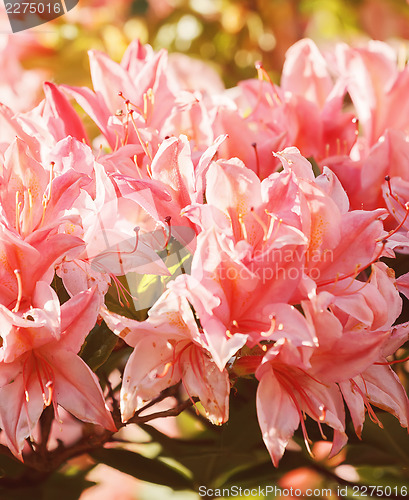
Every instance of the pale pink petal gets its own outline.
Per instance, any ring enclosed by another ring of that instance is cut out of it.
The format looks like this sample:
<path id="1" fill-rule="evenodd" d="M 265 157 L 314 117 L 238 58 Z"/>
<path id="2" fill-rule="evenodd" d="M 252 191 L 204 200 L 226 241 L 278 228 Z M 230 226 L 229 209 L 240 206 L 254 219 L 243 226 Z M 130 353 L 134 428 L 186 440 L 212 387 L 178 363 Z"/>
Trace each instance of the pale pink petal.
<path id="1" fill-rule="evenodd" d="M 173 200 L 178 203 L 180 210 L 190 204 L 193 199 L 195 179 L 194 178 L 194 169 L 191 157 L 190 146 L 186 136 L 182 135 L 178 139 L 173 137 L 163 141 L 151 164 L 152 177 L 162 182 L 174 191 Z"/>
<path id="2" fill-rule="evenodd" d="M 324 166 L 322 174 L 315 179 L 315 183 L 335 202 L 339 209 L 342 214 L 347 213 L 350 207 L 348 196 L 337 176 L 327 167 Z"/>
<path id="3" fill-rule="evenodd" d="M 180 361 L 182 382 L 190 397 L 198 396 L 206 412 L 206 415 L 213 424 L 220 425 L 228 421 L 229 411 L 229 402 L 230 382 L 227 370 L 220 370 L 207 354 L 201 349 L 195 346 L 192 346 L 182 353 Z"/>
<path id="4" fill-rule="evenodd" d="M 300 417 L 294 402 L 288 393 L 277 380 L 272 369 L 264 374 L 259 383 L 256 399 L 257 407 L 257 415 L 263 439 L 274 465 L 277 467 L 289 441 L 300 423 Z"/>
<path id="5" fill-rule="evenodd" d="M 409 299 L 409 272 L 400 276 L 396 280 L 397 287 L 400 293 L 401 292 L 407 298 Z"/>
<path id="6" fill-rule="evenodd" d="M 96 287 L 80 293 L 70 299 L 61 306 L 61 338 L 57 345 L 61 349 L 65 349 L 73 353 L 78 353 L 83 343 L 85 338 L 95 325 L 101 303 L 100 297 L 96 292 Z"/>
<path id="7" fill-rule="evenodd" d="M 289 147 L 281 151 L 274 154 L 281 162 L 285 171 L 293 171 L 299 178 L 314 181 L 315 177 L 312 168 L 311 163 L 305 158 L 301 155 L 299 150 L 295 147 Z"/>
<path id="8" fill-rule="evenodd" d="M 358 437 L 361 437 L 363 425 L 365 418 L 365 407 L 364 402 L 360 393 L 359 393 L 354 385 L 353 381 L 348 380 L 344 382 L 340 382 L 339 385 L 344 399 L 348 407 L 349 412 L 351 416 L 355 431 Z"/>
<path id="9" fill-rule="evenodd" d="M 82 359 L 72 352 L 61 349 L 42 348 L 42 353 L 53 370 L 53 374 L 55 379 L 54 386 L 54 398 L 56 402 L 82 421 L 97 424 L 111 431 L 115 431 L 116 429 L 110 413 L 105 404 L 105 402 L 98 379 Z"/>
<path id="10" fill-rule="evenodd" d="M 161 391 L 177 383 L 180 378 L 180 372 L 177 364 L 171 364 L 175 359 L 176 354 L 173 346 L 164 339 L 155 337 L 151 335 L 141 339 L 136 344 L 133 352 L 129 358 L 124 371 L 121 393 L 121 410 L 122 418 L 124 422 L 128 421 L 134 414 L 139 409 L 147 402 L 159 395 Z"/>
<path id="11" fill-rule="evenodd" d="M 362 374 L 365 384 L 357 379 L 362 391 L 367 394 L 371 403 L 382 409 L 394 415 L 399 421 L 402 427 L 407 427 L 409 418 L 409 404 L 407 394 L 396 373 L 389 366 L 373 365 Z"/>
<path id="12" fill-rule="evenodd" d="M 10 449 L 16 457 L 22 458 L 21 454 L 25 440 L 31 433 L 35 426 L 43 410 L 44 404 L 41 388 L 36 378 L 25 375 L 26 379 L 25 381 L 22 372 L 22 363 L 17 362 L 12 364 L 15 371 L 14 376 L 6 383 L 0 387 L 0 426 L 3 430 L 5 434 L 7 443 Z M 3 363 L 0 366 L 0 378 L 2 378 L 3 367 L 9 372 L 11 367 Z M 33 366 L 27 366 L 28 373 Z M 27 402 L 25 390 L 29 396 Z"/>
<path id="13" fill-rule="evenodd" d="M 58 141 L 70 135 L 81 141 L 89 142 L 88 141 L 87 135 L 83 124 L 80 118 L 65 96 L 56 85 L 50 82 L 44 82 L 44 91 L 46 99 L 46 105 L 44 111 L 49 121 L 49 126 L 52 132 L 55 125 L 54 135 Z"/>
<path id="14" fill-rule="evenodd" d="M 286 53 L 281 79 L 281 87 L 285 90 L 304 97 L 309 100 L 315 103 L 322 108 L 333 87 L 333 83 L 328 70 L 326 61 L 313 41 L 309 39 L 304 39 L 294 43 Z"/>

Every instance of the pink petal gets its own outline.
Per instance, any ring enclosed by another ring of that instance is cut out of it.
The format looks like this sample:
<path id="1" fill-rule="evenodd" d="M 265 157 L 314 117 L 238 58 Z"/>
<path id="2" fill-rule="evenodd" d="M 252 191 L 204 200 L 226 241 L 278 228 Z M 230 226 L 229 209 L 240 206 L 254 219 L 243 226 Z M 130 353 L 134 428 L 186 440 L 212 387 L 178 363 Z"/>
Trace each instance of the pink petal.
<path id="1" fill-rule="evenodd" d="M 9 376 L 12 370 L 14 370 L 14 376 L 6 383 L 2 382 L 0 389 L 0 426 L 4 432 L 8 446 L 14 455 L 21 459 L 21 454 L 26 438 L 30 435 L 42 413 L 44 404 L 41 388 L 35 377 L 26 376 L 26 382 L 20 370 L 22 370 L 22 363 L 16 362 L 14 363 L 0 363 L 0 379 L 4 376 L 4 369 Z M 25 390 L 27 390 L 29 395 L 29 401 L 26 400 Z M 27 366 L 27 372 L 33 367 Z"/>
<path id="2" fill-rule="evenodd" d="M 104 397 L 98 379 L 82 359 L 72 352 L 56 348 L 43 348 L 42 352 L 51 366 L 54 373 L 55 380 L 54 391 L 54 398 L 56 402 L 82 421 L 97 424 L 111 431 L 115 431 L 116 429 L 110 413 L 105 404 Z"/>
<path id="3" fill-rule="evenodd" d="M 230 382 L 227 370 L 220 370 L 205 352 L 200 348 L 193 345 L 182 354 L 180 362 L 182 382 L 190 397 L 198 396 L 203 406 L 207 416 L 213 424 L 220 425 L 224 423 L 228 420 L 229 410 L 229 404 Z"/>
<path id="4" fill-rule="evenodd" d="M 264 442 L 269 452 L 274 465 L 277 467 L 288 443 L 300 423 L 299 414 L 293 401 L 285 389 L 279 384 L 272 369 L 265 373 L 260 381 L 257 391 L 256 401 L 257 407 L 257 414 Z"/>
<path id="5" fill-rule="evenodd" d="M 140 339 L 127 362 L 124 372 L 121 393 L 121 408 L 122 418 L 124 422 L 128 421 L 134 414 L 139 409 L 147 402 L 159 395 L 162 390 L 175 384 L 180 378 L 180 373 L 178 367 L 173 365 L 169 365 L 174 359 L 176 354 L 173 346 L 164 339 L 155 337 L 150 335 Z"/>
<path id="6" fill-rule="evenodd" d="M 78 353 L 83 343 L 85 338 L 95 325 L 101 303 L 100 297 L 96 292 L 96 287 L 80 293 L 70 299 L 61 306 L 61 339 L 58 343 L 59 348 L 65 349 L 73 353 Z"/>

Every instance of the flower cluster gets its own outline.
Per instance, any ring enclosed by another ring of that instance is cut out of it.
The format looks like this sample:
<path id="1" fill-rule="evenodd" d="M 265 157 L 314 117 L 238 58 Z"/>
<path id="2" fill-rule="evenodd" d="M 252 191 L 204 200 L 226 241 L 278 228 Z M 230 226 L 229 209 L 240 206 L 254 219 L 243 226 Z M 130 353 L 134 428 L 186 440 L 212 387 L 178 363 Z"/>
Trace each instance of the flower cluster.
<path id="1" fill-rule="evenodd" d="M 345 405 L 360 436 L 366 413 L 378 422 L 373 405 L 396 415 L 403 427 L 408 425 L 409 405 L 406 392 L 390 365 L 390 357 L 408 339 L 409 325 L 396 323 L 402 309 L 402 294 L 409 289 L 409 276 L 398 277 L 379 259 L 407 251 L 409 244 L 409 157 L 408 68 L 398 69 L 394 54 L 386 44 L 371 42 L 362 49 L 340 45 L 324 56 L 310 40 L 301 40 L 288 51 L 279 87 L 271 82 L 261 63 L 257 65 L 258 77 L 225 91 L 217 75 L 203 63 L 153 50 L 134 41 L 119 65 L 100 52 L 89 53 L 93 89 L 44 83 L 44 100 L 31 111 L 22 112 L 0 105 L 0 324 L 0 427 L 11 451 L 18 456 L 46 406 L 52 405 L 57 418 L 59 405 L 81 420 L 116 430 L 97 377 L 78 354 L 91 329 L 103 320 L 114 333 L 133 349 L 124 369 L 119 401 L 123 423 L 167 388 L 180 383 L 191 400 L 200 402 L 211 423 L 222 424 L 228 420 L 230 389 L 241 376 L 258 379 L 257 412 L 263 439 L 276 466 L 295 431 L 301 424 L 307 447 L 309 440 L 304 422 L 306 415 L 333 430 L 332 456 L 346 444 Z M 133 318 L 110 309 L 105 297 L 111 285 L 118 287 L 118 302 L 133 300 L 133 311 L 149 310 L 148 316 Z M 84 124 L 91 120 L 101 132 L 91 143 Z M 64 303 L 55 283 L 61 283 L 70 297 Z M 174 273 L 168 259 L 174 257 L 179 273 Z M 121 275 L 127 278 L 130 291 L 125 288 Z"/>

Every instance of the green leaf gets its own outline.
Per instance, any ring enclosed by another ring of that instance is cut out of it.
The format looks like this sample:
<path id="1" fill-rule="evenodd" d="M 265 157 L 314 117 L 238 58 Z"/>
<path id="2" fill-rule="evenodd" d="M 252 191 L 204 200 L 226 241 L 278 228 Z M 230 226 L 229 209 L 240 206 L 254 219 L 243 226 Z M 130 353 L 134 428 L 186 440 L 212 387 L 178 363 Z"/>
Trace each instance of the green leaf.
<path id="1" fill-rule="evenodd" d="M 64 286 L 62 279 L 56 274 L 55 274 L 51 285 L 57 294 L 61 305 L 68 301 L 70 298 L 70 296 Z"/>
<path id="2" fill-rule="evenodd" d="M 157 459 L 153 459 L 147 458 L 139 454 L 128 450 L 116 448 L 105 448 L 92 452 L 92 457 L 98 461 L 141 480 L 170 487 L 175 490 L 194 489 L 192 481 L 174 468 Z"/>
<path id="3" fill-rule="evenodd" d="M 236 485 L 249 488 L 260 485 L 270 484 L 280 479 L 286 473 L 299 467 L 304 467 L 309 465 L 302 453 L 289 451 L 287 450 L 281 460 L 278 468 L 275 468 L 269 456 L 268 456 L 266 461 L 256 464 L 249 462 L 245 467 L 230 475 L 220 487 L 227 488 Z"/>
<path id="4" fill-rule="evenodd" d="M 230 401 L 230 420 L 221 427 L 208 428 L 197 435 L 197 439 L 172 439 L 148 425 L 140 426 L 151 436 L 153 440 L 161 445 L 163 456 L 171 457 L 189 469 L 196 484 L 205 484 L 209 486 L 216 487 L 225 482 L 229 476 L 251 465 L 260 464 L 268 462 L 272 465 L 267 451 L 262 440 L 255 409 L 255 392 L 257 385 L 257 381 L 253 380 L 241 381 L 237 385 L 237 393 L 232 394 Z"/>
<path id="5" fill-rule="evenodd" d="M 110 355 L 116 345 L 118 338 L 107 326 L 104 321 L 100 325 L 96 325 L 88 335 L 82 348 L 80 354 L 81 358 L 87 363 L 90 368 L 94 371 L 104 364 Z"/>
<path id="6" fill-rule="evenodd" d="M 364 442 L 356 445 L 350 444 L 346 447 L 346 454 L 345 463 L 355 466 L 385 466 L 399 463 L 399 458 L 395 455 L 383 451 L 373 446 L 367 445 Z"/>
<path id="7" fill-rule="evenodd" d="M 78 500 L 82 492 L 89 487 L 95 484 L 85 478 L 89 470 L 81 471 L 75 474 L 69 474 L 55 473 L 48 477 L 40 472 L 26 468 L 25 474 L 11 480 L 7 483 L 0 481 L 0 498 L 6 500 L 23 500 L 28 498 L 32 498 L 44 500 L 54 500 L 58 497 L 58 500 Z"/>
<path id="8" fill-rule="evenodd" d="M 67 475 L 59 473 L 53 474 L 45 484 L 44 483 L 42 500 L 54 500 L 58 498 L 58 500 L 78 500 L 84 490 L 96 484 L 96 483 L 86 480 L 85 477 L 88 471 L 72 475 Z M 29 497 L 34 498 L 30 494 Z"/>
<path id="9" fill-rule="evenodd" d="M 308 160 L 311 164 L 313 172 L 315 177 L 318 177 L 322 173 L 320 168 L 313 156 L 307 158 Z"/>
<path id="10" fill-rule="evenodd" d="M 158 257 L 162 258 L 170 273 L 170 276 L 161 276 L 149 274 L 139 275 L 135 273 L 131 273 L 126 276 L 128 286 L 134 298 L 134 305 L 136 312 L 149 310 L 163 293 L 167 284 L 178 276 L 190 271 L 192 254 L 176 240 L 173 237 L 168 247 L 168 254 L 166 250 L 159 253 Z M 138 321 L 145 318 L 137 317 Z"/>
<path id="11" fill-rule="evenodd" d="M 393 464 L 395 459 L 399 460 L 402 465 L 409 466 L 409 437 L 407 429 L 402 428 L 398 420 L 393 415 L 386 413 L 377 412 L 377 416 L 383 425 L 383 430 L 374 423 L 367 419 L 363 429 L 363 442 L 371 445 L 387 454 L 391 455 Z"/>
<path id="12" fill-rule="evenodd" d="M 361 482 L 369 486 L 382 486 L 401 487 L 408 486 L 409 482 L 409 476 L 408 471 L 403 468 L 395 466 L 389 467 L 381 466 L 383 467 L 357 467 L 357 471 L 360 477 Z"/>

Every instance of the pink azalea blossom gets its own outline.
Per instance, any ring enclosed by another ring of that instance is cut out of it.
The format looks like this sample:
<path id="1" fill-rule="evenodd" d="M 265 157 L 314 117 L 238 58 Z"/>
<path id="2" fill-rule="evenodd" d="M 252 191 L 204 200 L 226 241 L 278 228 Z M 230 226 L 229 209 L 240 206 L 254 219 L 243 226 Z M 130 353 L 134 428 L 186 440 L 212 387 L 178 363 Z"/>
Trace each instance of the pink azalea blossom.
<path id="1" fill-rule="evenodd" d="M 5 433 L 8 444 L 13 453 L 21 458 L 21 452 L 25 439 L 30 435 L 44 408 L 52 403 L 57 416 L 59 404 L 81 420 L 98 424 L 110 430 L 115 430 L 111 415 L 105 406 L 103 394 L 96 377 L 85 363 L 76 355 L 90 329 L 94 326 L 99 306 L 99 300 L 94 289 L 77 295 L 60 307 L 58 297 L 44 282 L 38 282 L 31 307 L 19 312 L 10 312 L 2 305 L 1 316 L 3 344 L 1 348 L 0 375 L 0 424 Z"/>
<path id="2" fill-rule="evenodd" d="M 164 389 L 180 381 L 190 398 L 198 396 L 205 409 L 208 417 L 213 423 L 222 424 L 228 420 L 228 399 L 230 388 L 227 370 L 218 368 L 212 357 L 203 334 L 199 330 L 187 300 L 167 290 L 149 311 L 149 318 L 143 323 L 117 315 L 106 310 L 102 314 L 107 324 L 112 330 L 134 348 L 125 368 L 121 392 L 121 410 L 123 421 L 129 420 L 138 409 L 158 395 Z"/>

